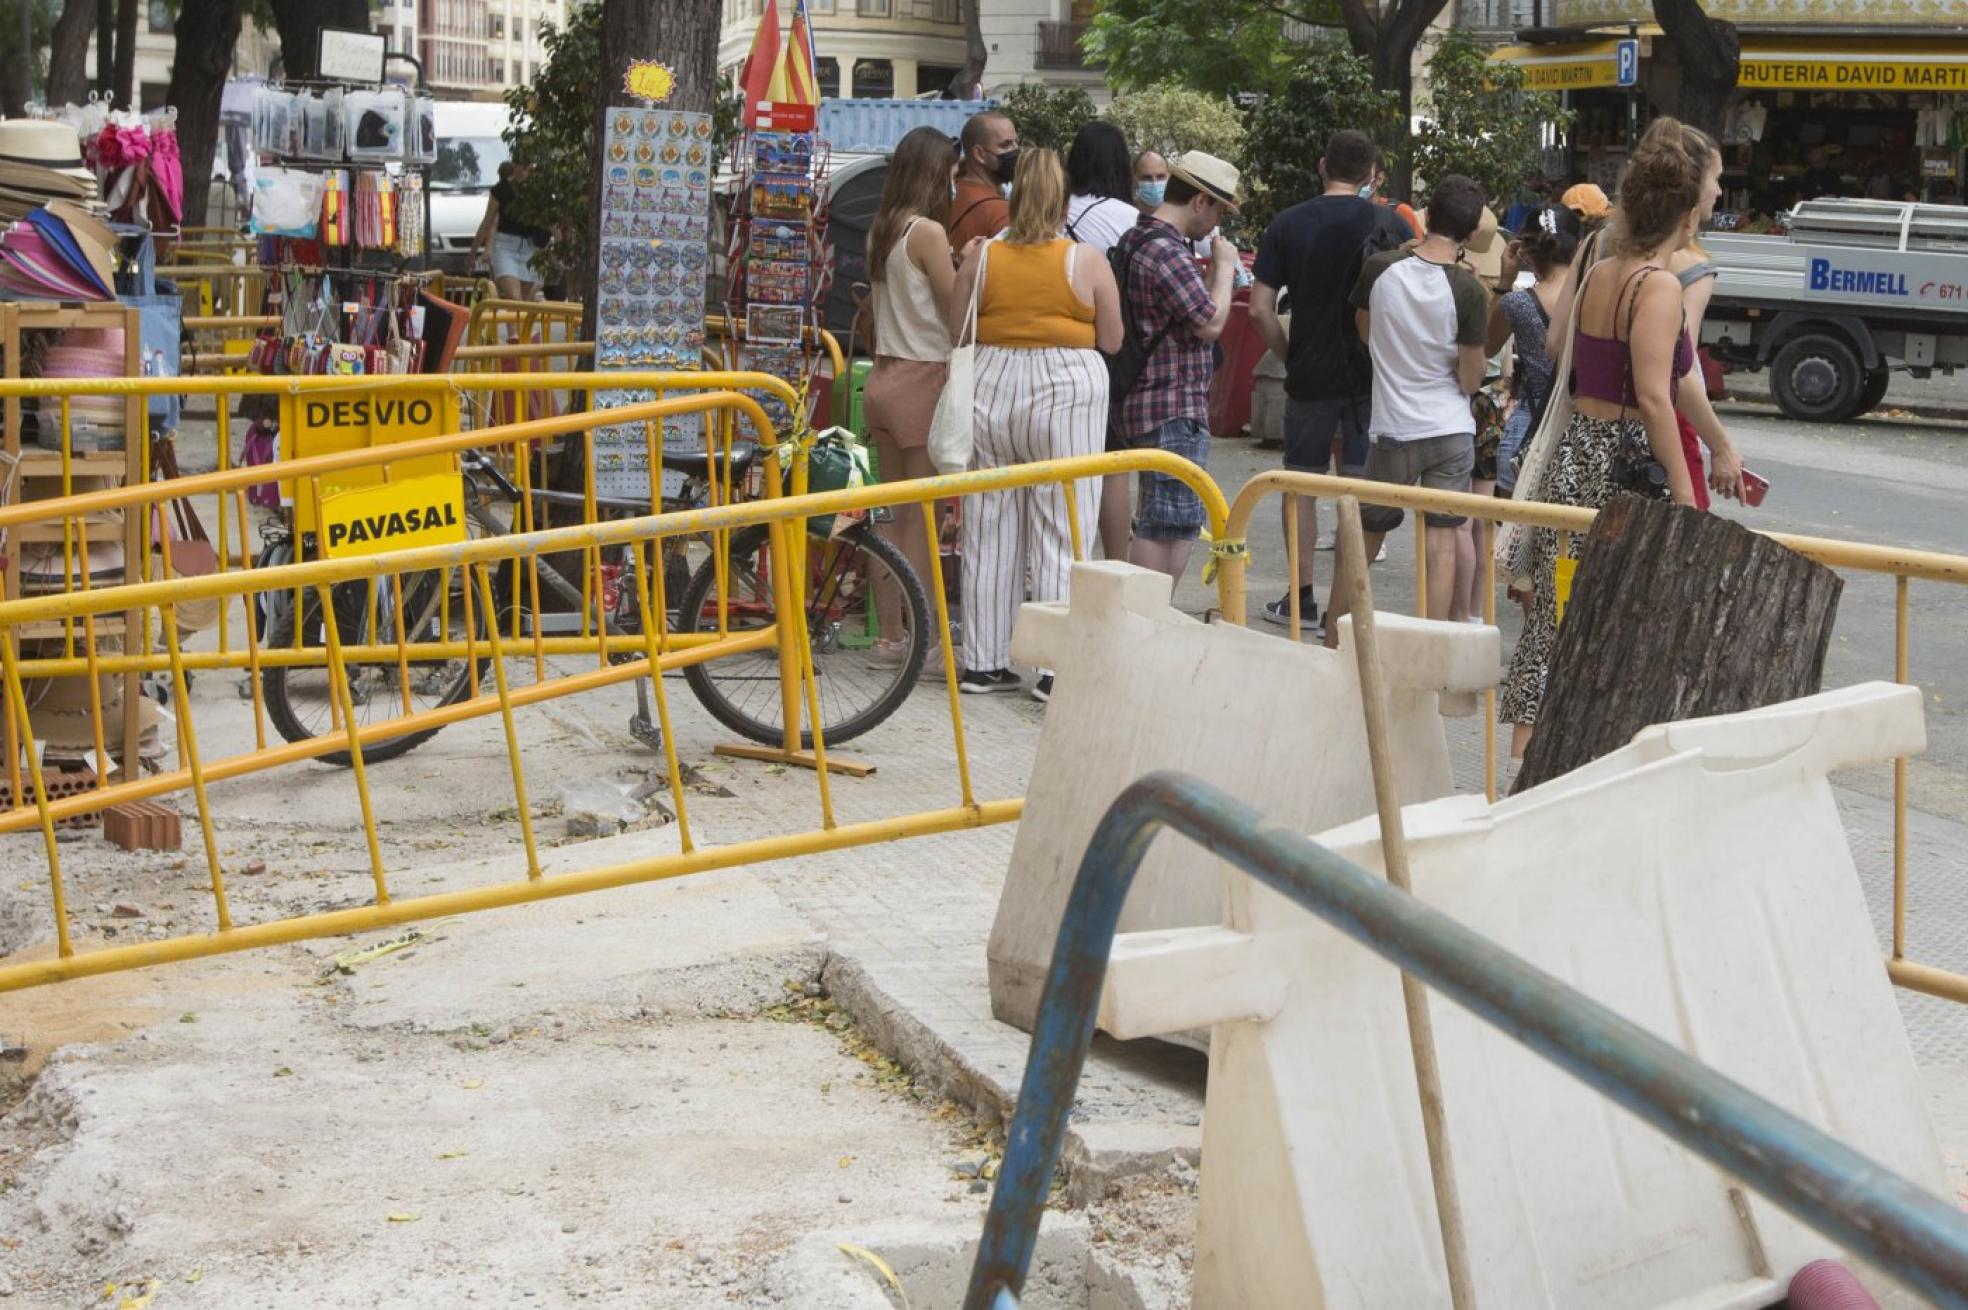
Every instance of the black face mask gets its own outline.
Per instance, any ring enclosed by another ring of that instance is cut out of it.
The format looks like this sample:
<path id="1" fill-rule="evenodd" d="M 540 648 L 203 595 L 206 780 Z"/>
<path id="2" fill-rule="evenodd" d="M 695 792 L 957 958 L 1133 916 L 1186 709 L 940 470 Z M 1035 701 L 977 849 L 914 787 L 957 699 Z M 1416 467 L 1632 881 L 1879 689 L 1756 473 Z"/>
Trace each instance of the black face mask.
<path id="1" fill-rule="evenodd" d="M 996 156 L 996 172 L 1000 181 L 1007 184 L 1013 181 L 1020 154 L 1020 147 L 1014 147 Z"/>

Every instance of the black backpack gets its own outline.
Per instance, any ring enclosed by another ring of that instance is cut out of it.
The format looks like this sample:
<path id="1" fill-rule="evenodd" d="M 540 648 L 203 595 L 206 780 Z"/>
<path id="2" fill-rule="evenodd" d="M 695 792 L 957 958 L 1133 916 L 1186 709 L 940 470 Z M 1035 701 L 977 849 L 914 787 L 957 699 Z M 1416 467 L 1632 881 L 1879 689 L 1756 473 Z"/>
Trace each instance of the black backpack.
<path id="1" fill-rule="evenodd" d="M 1407 240 L 1405 222 L 1391 206 L 1375 205 L 1373 225 L 1363 240 L 1343 282 L 1346 289 L 1337 302 L 1339 339 L 1344 343 L 1349 374 L 1355 381 L 1355 394 L 1364 394 L 1372 384 L 1372 363 L 1369 348 L 1356 329 L 1351 293 L 1367 261 L 1376 255 L 1400 248 Z"/>
<path id="2" fill-rule="evenodd" d="M 1137 385 L 1150 359 L 1173 325 L 1173 318 L 1144 341 L 1131 309 L 1128 293 L 1129 277 L 1134 255 L 1148 240 L 1180 240 L 1151 230 L 1149 235 L 1133 243 L 1119 242 L 1106 253 L 1118 285 L 1124 337 L 1118 350 L 1106 358 L 1110 381 L 1109 404 L 1118 406 Z"/>

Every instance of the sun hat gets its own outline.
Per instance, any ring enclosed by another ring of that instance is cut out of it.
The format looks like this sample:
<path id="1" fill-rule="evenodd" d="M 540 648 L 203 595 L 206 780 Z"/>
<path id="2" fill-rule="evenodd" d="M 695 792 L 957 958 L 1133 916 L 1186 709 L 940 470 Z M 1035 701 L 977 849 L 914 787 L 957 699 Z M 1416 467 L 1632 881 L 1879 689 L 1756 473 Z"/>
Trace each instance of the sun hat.
<path id="1" fill-rule="evenodd" d="M 39 119 L 0 119 L 0 162 L 44 168 L 78 179 L 95 182 L 95 175 L 83 162 L 79 136 L 75 128 L 65 122 Z"/>
<path id="2" fill-rule="evenodd" d="M 1220 202 L 1232 213 L 1239 213 L 1238 196 L 1240 170 L 1226 161 L 1201 151 L 1192 150 L 1179 155 L 1169 163 L 1169 176 L 1183 181 Z"/>
<path id="3" fill-rule="evenodd" d="M 1486 206 L 1482 210 L 1477 228 L 1463 243 L 1463 250 L 1466 260 L 1476 273 L 1487 282 L 1494 283 L 1501 275 L 1506 243 L 1499 229 L 1499 221 L 1493 210 Z"/>

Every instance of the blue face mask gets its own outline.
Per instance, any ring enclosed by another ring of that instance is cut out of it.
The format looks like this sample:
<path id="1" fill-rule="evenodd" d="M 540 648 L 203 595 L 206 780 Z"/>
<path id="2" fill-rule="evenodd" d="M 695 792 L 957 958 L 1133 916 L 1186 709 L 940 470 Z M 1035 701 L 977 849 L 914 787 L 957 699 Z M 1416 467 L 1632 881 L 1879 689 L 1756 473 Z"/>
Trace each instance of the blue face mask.
<path id="1" fill-rule="evenodd" d="M 1138 201 L 1151 208 L 1160 206 L 1165 199 L 1166 181 L 1162 181 L 1143 181 L 1138 184 L 1136 193 Z"/>
<path id="2" fill-rule="evenodd" d="M 1357 190 L 1358 197 L 1365 199 L 1372 199 L 1374 192 L 1374 187 L 1371 181 L 1360 185 Z"/>

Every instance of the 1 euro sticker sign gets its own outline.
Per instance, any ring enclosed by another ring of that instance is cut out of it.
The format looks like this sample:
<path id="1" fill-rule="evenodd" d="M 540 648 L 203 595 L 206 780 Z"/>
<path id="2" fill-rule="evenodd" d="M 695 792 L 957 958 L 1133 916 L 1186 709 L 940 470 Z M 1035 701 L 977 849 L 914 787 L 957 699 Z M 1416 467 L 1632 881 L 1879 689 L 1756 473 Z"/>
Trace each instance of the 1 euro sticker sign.
<path id="1" fill-rule="evenodd" d="M 346 491 L 323 499 L 322 507 L 324 552 L 328 558 L 344 558 L 427 546 L 462 543 L 468 538 L 460 474 L 441 474 L 424 476 Z"/>

